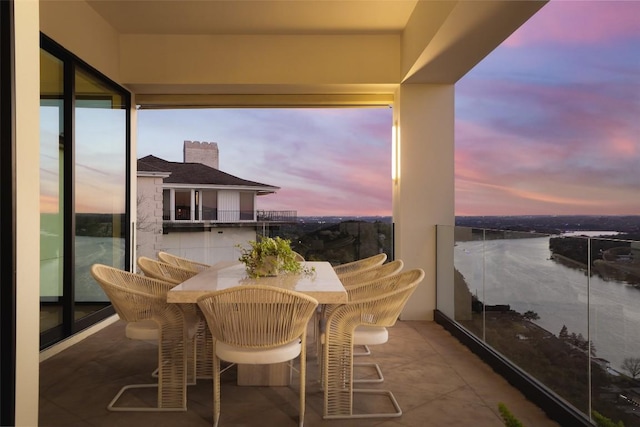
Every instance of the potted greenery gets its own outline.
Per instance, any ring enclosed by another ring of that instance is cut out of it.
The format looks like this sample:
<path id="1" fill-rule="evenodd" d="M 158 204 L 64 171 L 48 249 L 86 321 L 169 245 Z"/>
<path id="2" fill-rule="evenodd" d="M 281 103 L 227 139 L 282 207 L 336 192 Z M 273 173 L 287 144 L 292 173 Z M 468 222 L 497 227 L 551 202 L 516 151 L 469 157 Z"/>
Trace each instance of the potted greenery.
<path id="1" fill-rule="evenodd" d="M 255 278 L 267 276 L 276 276 L 280 274 L 288 274 L 307 273 L 311 272 L 298 261 L 295 253 L 291 248 L 289 240 L 278 237 L 273 238 L 267 237 L 263 237 L 256 241 L 249 241 L 249 248 L 236 245 L 242 251 L 239 260 L 245 264 L 247 273 L 250 277 Z"/>

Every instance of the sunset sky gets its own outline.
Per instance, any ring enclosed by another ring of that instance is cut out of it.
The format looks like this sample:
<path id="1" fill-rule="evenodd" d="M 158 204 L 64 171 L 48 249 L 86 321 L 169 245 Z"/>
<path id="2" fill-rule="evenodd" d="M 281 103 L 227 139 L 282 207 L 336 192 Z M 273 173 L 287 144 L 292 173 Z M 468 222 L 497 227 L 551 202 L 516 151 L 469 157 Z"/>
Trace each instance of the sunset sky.
<path id="1" fill-rule="evenodd" d="M 553 0 L 456 84 L 456 215 L 594 214 L 599 215 L 640 214 L 640 1 L 567 1 Z M 183 140 L 217 142 L 220 150 L 220 169 L 235 176 L 281 187 L 277 194 L 258 198 L 259 209 L 297 210 L 298 215 L 391 215 L 391 108 L 366 109 L 262 109 L 139 111 L 138 158 L 150 154 L 172 161 L 182 161 Z"/>

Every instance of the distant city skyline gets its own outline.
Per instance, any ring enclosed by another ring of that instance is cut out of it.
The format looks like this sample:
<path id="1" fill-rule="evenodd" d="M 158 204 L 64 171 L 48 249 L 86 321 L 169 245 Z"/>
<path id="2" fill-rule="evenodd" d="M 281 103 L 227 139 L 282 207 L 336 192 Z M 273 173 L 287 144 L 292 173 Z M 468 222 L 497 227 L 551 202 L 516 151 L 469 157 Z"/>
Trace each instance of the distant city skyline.
<path id="1" fill-rule="evenodd" d="M 640 214 L 640 95 L 640 2 L 574 2 L 553 0 L 456 84 L 455 161 L 455 215 L 625 215 Z M 247 109 L 139 110 L 138 158 L 151 154 L 172 161 L 182 161 L 183 140 L 217 142 L 220 150 L 220 169 L 238 177 L 281 187 L 277 194 L 258 198 L 258 209 L 296 210 L 300 216 L 331 215 L 391 215 L 391 135 L 392 110 L 388 108 L 363 109 Z"/>

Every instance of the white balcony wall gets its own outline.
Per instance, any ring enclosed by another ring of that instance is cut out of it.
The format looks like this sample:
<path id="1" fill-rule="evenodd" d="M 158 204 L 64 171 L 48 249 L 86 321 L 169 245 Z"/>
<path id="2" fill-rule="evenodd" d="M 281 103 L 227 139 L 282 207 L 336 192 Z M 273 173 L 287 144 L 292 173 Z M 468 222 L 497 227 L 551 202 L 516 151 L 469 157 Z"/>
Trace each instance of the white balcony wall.
<path id="1" fill-rule="evenodd" d="M 234 261 L 238 259 L 239 255 L 239 251 L 236 247 L 237 244 L 245 244 L 250 240 L 256 240 L 256 230 L 252 227 L 240 227 L 226 228 L 222 227 L 220 228 L 213 228 L 209 231 L 195 232 L 185 232 L 173 231 L 163 236 L 163 250 L 174 254 L 208 264 L 214 264 L 221 261 Z"/>

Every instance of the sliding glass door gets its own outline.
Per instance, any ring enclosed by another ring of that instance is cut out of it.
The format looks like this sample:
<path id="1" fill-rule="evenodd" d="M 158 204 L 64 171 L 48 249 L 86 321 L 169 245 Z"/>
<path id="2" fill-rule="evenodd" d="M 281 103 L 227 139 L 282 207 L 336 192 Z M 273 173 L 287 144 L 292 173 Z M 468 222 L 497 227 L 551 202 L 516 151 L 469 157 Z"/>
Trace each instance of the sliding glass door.
<path id="1" fill-rule="evenodd" d="M 128 92 L 116 85 L 44 36 L 41 39 L 41 105 L 40 131 L 41 137 L 40 173 L 41 245 L 40 257 L 41 287 L 41 349 L 46 347 L 114 313 L 109 300 L 90 274 L 90 266 L 96 262 L 124 269 L 129 269 L 129 155 L 130 97 Z"/>

